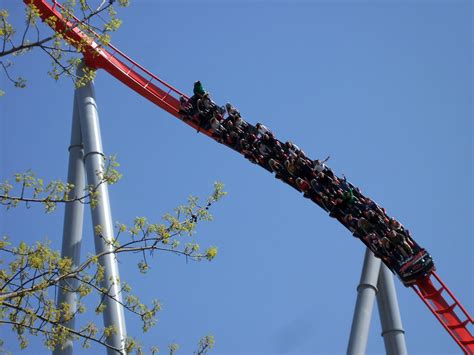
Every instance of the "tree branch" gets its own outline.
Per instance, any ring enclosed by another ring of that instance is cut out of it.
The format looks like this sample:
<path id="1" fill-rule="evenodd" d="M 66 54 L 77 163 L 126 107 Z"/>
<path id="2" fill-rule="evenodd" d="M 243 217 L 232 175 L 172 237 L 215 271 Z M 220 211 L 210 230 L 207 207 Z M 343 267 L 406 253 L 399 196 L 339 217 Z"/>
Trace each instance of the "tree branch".
<path id="1" fill-rule="evenodd" d="M 53 321 L 41 315 L 34 314 L 37 318 L 53 326 L 57 326 L 62 327 L 72 334 L 73 334 L 79 337 L 84 338 L 88 340 L 93 341 L 102 345 L 109 349 L 116 351 L 122 354 L 126 354 L 120 349 L 110 345 L 105 342 L 93 337 L 87 335 L 81 332 L 76 331 L 63 325 L 58 322 Z M 15 322 L 7 321 L 3 319 L 0 319 L 0 324 L 10 324 L 22 327 L 26 327 L 30 329 L 34 329 L 47 334 L 52 332 L 43 329 L 31 327 L 24 324 L 20 324 Z M 3 302 L 2 304 L 7 307 L 15 309 L 19 312 L 23 312 L 29 315 L 33 315 L 32 311 L 12 304 L 7 302 Z"/>

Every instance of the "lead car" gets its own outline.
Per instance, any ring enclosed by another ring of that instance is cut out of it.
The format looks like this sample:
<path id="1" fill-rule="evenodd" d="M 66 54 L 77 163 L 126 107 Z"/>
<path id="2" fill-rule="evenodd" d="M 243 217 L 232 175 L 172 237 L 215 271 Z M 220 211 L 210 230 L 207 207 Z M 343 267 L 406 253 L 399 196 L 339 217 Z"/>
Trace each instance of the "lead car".
<path id="1" fill-rule="evenodd" d="M 410 286 L 418 280 L 427 276 L 436 270 L 434 264 L 432 257 L 425 249 L 421 249 L 419 252 L 412 257 L 408 259 L 395 271 L 405 286 Z"/>

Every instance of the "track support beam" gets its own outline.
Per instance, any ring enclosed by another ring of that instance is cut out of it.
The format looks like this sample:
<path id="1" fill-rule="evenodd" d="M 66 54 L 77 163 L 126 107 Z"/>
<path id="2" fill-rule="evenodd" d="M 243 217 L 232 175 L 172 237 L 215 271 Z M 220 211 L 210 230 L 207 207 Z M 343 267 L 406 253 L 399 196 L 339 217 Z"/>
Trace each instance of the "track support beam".
<path id="1" fill-rule="evenodd" d="M 378 285 L 379 292 L 377 296 L 378 309 L 382 328 L 382 335 L 384 339 L 386 354 L 391 355 L 408 355 L 405 341 L 404 330 L 402 324 L 393 277 L 393 276 L 389 269 L 384 265 L 382 265 L 379 276 Z"/>
<path id="2" fill-rule="evenodd" d="M 77 268 L 80 264 L 80 251 L 82 239 L 83 225 L 84 205 L 79 201 L 66 203 L 64 220 L 62 250 L 61 256 L 72 259 L 73 268 Z M 76 94 L 74 96 L 72 130 L 69 151 L 68 183 L 74 184 L 74 187 L 70 193 L 70 197 L 81 197 L 85 192 L 85 169 L 83 159 L 83 153 L 82 136 L 80 126 L 79 112 L 76 100 Z M 58 306 L 63 303 L 69 304 L 71 312 L 75 313 L 77 306 L 77 296 L 76 292 L 70 292 L 78 288 L 78 282 L 74 278 L 60 283 L 57 301 Z M 53 352 L 54 355 L 71 355 L 73 352 L 73 342 L 68 339 L 62 348 L 58 347 Z M 64 324 L 67 328 L 75 329 L 75 318 L 73 318 Z"/>
<path id="3" fill-rule="evenodd" d="M 124 310 L 122 306 L 119 271 L 116 257 L 112 252 L 111 241 L 115 234 L 113 228 L 109 197 L 107 184 L 101 183 L 104 170 L 104 159 L 98 113 L 93 83 L 89 82 L 83 87 L 76 89 L 75 98 L 70 156 L 68 181 L 76 184 L 75 194 L 84 194 L 85 176 L 89 186 L 95 187 L 98 194 L 98 205 L 91 209 L 93 227 L 92 230 L 94 238 L 96 254 L 102 254 L 98 261 L 104 268 L 104 275 L 101 287 L 108 290 L 108 296 L 102 298 L 106 307 L 103 315 L 105 327 L 114 327 L 115 331 L 105 342 L 112 347 L 118 349 L 124 354 L 126 338 L 126 328 Z M 62 256 L 72 258 L 75 266 L 80 264 L 80 247 L 82 235 L 83 209 L 79 208 L 78 204 L 69 204 L 66 210 Z M 76 295 L 72 292 L 59 294 L 58 303 L 65 302 L 69 303 L 71 307 L 77 307 Z M 71 342 L 67 342 L 63 348 L 54 350 L 53 355 L 71 355 L 73 350 Z M 119 353 L 114 349 L 107 348 L 108 355 L 115 355 Z M 78 69 L 77 76 L 82 76 L 82 64 Z M 74 323 L 66 324 L 74 329 Z M 98 234 L 97 226 L 101 226 Z"/>
<path id="4" fill-rule="evenodd" d="M 347 354 L 352 355 L 360 355 L 366 353 L 366 349 L 372 314 L 374 301 L 377 298 L 380 321 L 382 326 L 382 335 L 384 339 L 385 348 L 387 355 L 406 355 L 407 353 L 404 334 L 397 299 L 392 273 L 369 249 L 366 249 L 363 268 L 360 282 L 357 288 L 358 293 L 351 330 L 348 347 Z"/>
<path id="5" fill-rule="evenodd" d="M 374 301 L 378 291 L 377 284 L 381 263 L 380 259 L 376 258 L 372 252 L 367 248 L 366 250 L 361 278 L 357 290 L 358 294 L 355 308 L 351 330 L 347 352 L 348 355 L 356 355 L 365 354 L 371 319 Z"/>

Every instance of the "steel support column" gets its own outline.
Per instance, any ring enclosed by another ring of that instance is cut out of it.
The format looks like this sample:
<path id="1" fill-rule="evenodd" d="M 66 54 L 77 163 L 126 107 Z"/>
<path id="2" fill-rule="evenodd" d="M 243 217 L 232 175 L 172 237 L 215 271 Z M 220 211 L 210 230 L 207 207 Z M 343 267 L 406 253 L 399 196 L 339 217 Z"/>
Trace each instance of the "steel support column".
<path id="1" fill-rule="evenodd" d="M 101 177 L 104 169 L 104 160 L 98 114 L 93 83 L 91 82 L 76 90 L 76 96 L 79 112 L 81 130 L 84 147 L 84 159 L 86 168 L 88 185 L 98 186 L 98 205 L 91 209 L 96 253 L 110 252 L 112 248 L 109 243 L 114 236 L 114 231 L 112 221 L 109 199 L 108 188 L 106 184 L 100 184 Z M 106 289 L 111 297 L 103 297 L 106 308 L 103 314 L 105 327 L 114 326 L 117 331 L 106 340 L 107 344 L 120 349 L 124 349 L 126 338 L 126 327 L 123 307 L 119 304 L 121 297 L 117 259 L 114 254 L 107 254 L 99 258 L 99 262 L 104 268 L 104 278 L 101 286 Z M 99 235 L 96 235 L 96 226 L 100 226 L 101 231 Z M 108 355 L 115 354 L 115 351 L 108 349 Z M 77 73 L 81 75 L 80 68 Z"/>
<path id="2" fill-rule="evenodd" d="M 64 220 L 62 250 L 61 256 L 72 259 L 73 269 L 80 265 L 80 252 L 82 237 L 83 225 L 84 205 L 79 201 L 66 203 Z M 71 137 L 69 149 L 69 161 L 67 182 L 75 185 L 69 195 L 71 198 L 82 197 L 85 193 L 85 171 L 83 159 L 83 150 L 78 108 L 76 101 L 76 97 L 74 95 L 74 104 Z M 77 308 L 77 293 L 69 291 L 77 289 L 78 283 L 74 278 L 60 283 L 60 289 L 58 294 L 57 303 L 58 307 L 61 303 L 68 303 L 73 314 Z M 53 352 L 54 355 L 71 355 L 73 351 L 73 342 L 69 340 L 61 347 L 56 348 Z M 75 319 L 73 318 L 63 324 L 70 329 L 75 329 Z"/>
<path id="3" fill-rule="evenodd" d="M 375 257 L 373 253 L 367 248 L 365 255 L 363 268 L 359 285 L 358 284 L 357 290 L 358 294 L 352 324 L 347 354 L 352 355 L 360 355 L 365 353 L 366 349 L 374 301 L 377 293 L 377 282 L 379 275 L 381 260 Z"/>
<path id="4" fill-rule="evenodd" d="M 386 354 L 391 355 L 407 355 L 407 350 L 405 340 L 404 331 L 401 320 L 397 298 L 393 277 L 391 271 L 384 265 L 382 265 L 379 276 L 378 287 L 379 291 L 377 298 L 379 313 L 382 329 L 382 335 L 384 339 Z"/>

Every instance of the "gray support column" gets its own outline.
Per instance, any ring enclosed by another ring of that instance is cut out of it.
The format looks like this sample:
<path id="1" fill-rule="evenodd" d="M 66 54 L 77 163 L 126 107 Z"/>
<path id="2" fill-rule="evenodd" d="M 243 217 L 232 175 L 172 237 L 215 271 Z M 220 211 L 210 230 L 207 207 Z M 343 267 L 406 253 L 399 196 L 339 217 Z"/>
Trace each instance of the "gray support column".
<path id="1" fill-rule="evenodd" d="M 357 288 L 358 294 L 352 324 L 347 354 L 352 355 L 358 355 L 365 354 L 373 307 L 374 302 L 377 292 L 377 282 L 380 268 L 381 260 L 375 257 L 373 253 L 367 248 L 365 255 L 363 268 L 360 282 Z"/>
<path id="2" fill-rule="evenodd" d="M 98 186 L 100 180 L 99 176 L 103 170 L 104 157 L 102 146 L 98 114 L 93 83 L 91 82 L 86 85 L 76 90 L 78 103 L 84 149 L 85 154 L 84 156 L 86 168 L 88 185 Z M 106 184 L 101 184 L 98 189 L 99 194 L 97 207 L 91 209 L 93 226 L 101 226 L 101 237 L 94 235 L 96 253 L 101 253 L 111 251 L 112 247 L 103 240 L 105 239 L 110 241 L 114 236 L 108 192 L 108 188 Z M 105 326 L 114 326 L 117 332 L 111 336 L 106 340 L 108 344 L 114 347 L 122 349 L 124 348 L 126 337 L 126 330 L 124 312 L 123 307 L 117 302 L 109 297 L 105 297 L 104 301 L 106 308 L 103 315 Z M 118 265 L 116 256 L 112 254 L 107 254 L 98 260 L 104 268 L 105 273 L 102 285 L 115 298 L 121 302 L 120 286 L 118 282 L 119 278 Z M 108 355 L 117 353 L 109 349 Z M 78 75 L 81 73 L 79 68 Z"/>
<path id="3" fill-rule="evenodd" d="M 77 201 L 66 204 L 65 209 L 64 224 L 63 228 L 62 257 L 71 258 L 74 268 L 80 265 L 80 251 L 82 236 L 84 206 L 81 202 Z M 80 197 L 85 194 L 85 172 L 83 158 L 82 139 L 79 118 L 78 109 L 75 97 L 74 98 L 74 104 L 71 137 L 69 152 L 69 161 L 67 182 L 75 185 L 70 194 L 70 198 Z M 68 290 L 76 290 L 78 285 L 77 280 L 70 280 L 60 283 L 60 289 L 58 294 L 57 303 L 58 306 L 64 302 L 70 305 L 70 309 L 73 314 L 77 310 L 77 294 L 74 292 L 68 292 Z M 63 348 L 56 348 L 53 352 L 54 355 L 71 355 L 73 351 L 73 342 L 70 340 L 64 344 Z M 75 325 L 75 318 L 63 324 L 69 328 L 74 329 Z"/>
<path id="4" fill-rule="evenodd" d="M 382 329 L 382 335 L 384 339 L 386 354 L 391 355 L 407 355 L 407 350 L 405 340 L 404 331 L 401 320 L 394 282 L 391 271 L 383 264 L 380 270 L 378 285 L 379 291 L 377 298 L 379 312 Z"/>

